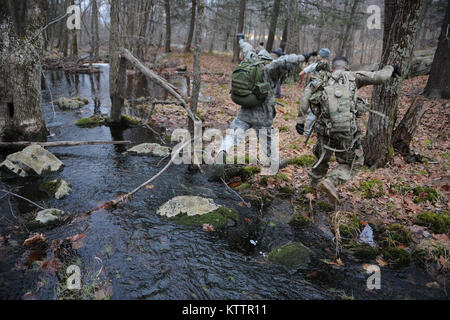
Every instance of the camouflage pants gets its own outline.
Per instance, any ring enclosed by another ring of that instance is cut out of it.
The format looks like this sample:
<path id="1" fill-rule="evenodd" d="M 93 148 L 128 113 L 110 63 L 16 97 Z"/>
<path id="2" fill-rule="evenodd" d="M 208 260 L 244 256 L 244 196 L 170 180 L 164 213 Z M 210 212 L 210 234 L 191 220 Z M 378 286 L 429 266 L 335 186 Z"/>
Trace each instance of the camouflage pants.
<path id="1" fill-rule="evenodd" d="M 329 137 L 319 135 L 317 144 L 315 146 L 313 151 L 318 160 L 319 161 L 323 153 L 324 153 L 323 159 L 321 161 L 310 173 L 313 185 L 317 184 L 321 179 L 326 178 L 336 186 L 343 184 L 355 176 L 364 164 L 364 160 L 363 151 L 359 143 L 359 141 L 346 151 L 336 152 L 324 148 L 324 145 L 337 150 L 343 150 L 348 148 L 351 143 L 351 139 L 333 139 Z M 334 152 L 338 165 L 329 172 L 329 162 Z"/>

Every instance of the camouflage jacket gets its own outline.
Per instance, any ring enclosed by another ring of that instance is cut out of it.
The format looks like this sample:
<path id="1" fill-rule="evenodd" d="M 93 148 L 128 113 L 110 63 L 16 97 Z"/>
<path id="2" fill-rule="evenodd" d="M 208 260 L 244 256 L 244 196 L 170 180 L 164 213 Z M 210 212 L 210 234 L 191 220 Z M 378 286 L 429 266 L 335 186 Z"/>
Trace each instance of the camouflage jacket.
<path id="1" fill-rule="evenodd" d="M 250 108 L 242 108 L 239 110 L 238 117 L 241 120 L 251 124 L 255 127 L 271 127 L 276 113 L 275 110 L 275 102 L 276 88 L 277 84 L 284 75 L 298 64 L 304 61 L 305 57 L 303 55 L 291 54 L 282 56 L 266 65 L 264 69 L 264 81 L 270 83 L 270 89 L 267 97 L 260 107 Z M 245 60 L 250 59 L 272 59 L 265 50 L 258 55 L 251 45 L 243 40 L 240 40 L 240 47 Z"/>
<path id="2" fill-rule="evenodd" d="M 389 65 L 380 70 L 375 72 L 361 71 L 351 72 L 353 71 L 344 71 L 349 73 L 351 77 L 354 77 L 356 84 L 357 89 L 361 88 L 368 85 L 375 85 L 382 84 L 391 78 L 393 73 L 394 68 Z M 314 90 L 313 83 L 310 83 L 305 89 L 302 95 L 300 102 L 297 123 L 304 123 L 307 116 L 307 112 L 311 105 L 310 102 L 311 94 L 312 96 Z M 364 110 L 358 110 L 360 112 Z"/>

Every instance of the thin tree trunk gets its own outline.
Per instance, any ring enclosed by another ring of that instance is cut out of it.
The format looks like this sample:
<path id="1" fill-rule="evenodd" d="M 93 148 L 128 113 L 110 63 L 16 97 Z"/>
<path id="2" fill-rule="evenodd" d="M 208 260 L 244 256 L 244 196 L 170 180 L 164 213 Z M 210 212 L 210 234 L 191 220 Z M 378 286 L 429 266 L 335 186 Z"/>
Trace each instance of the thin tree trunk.
<path id="1" fill-rule="evenodd" d="M 240 0 L 239 10 L 239 14 L 238 25 L 237 33 L 243 33 L 244 27 L 245 14 L 246 6 L 246 0 Z M 232 62 L 237 62 L 239 59 L 239 54 L 240 50 L 239 46 L 235 40 L 234 43 L 234 52 Z"/>
<path id="2" fill-rule="evenodd" d="M 165 46 L 165 52 L 167 53 L 171 52 L 171 25 L 170 0 L 165 0 L 165 7 L 166 23 L 166 27 Z"/>
<path id="3" fill-rule="evenodd" d="M 442 27 L 437 50 L 433 62 L 428 82 L 424 92 L 427 97 L 434 98 L 439 98 L 450 99 L 450 5 L 448 3 L 446 13 Z"/>
<path id="4" fill-rule="evenodd" d="M 92 0 L 92 7 L 91 28 L 91 52 L 93 57 L 98 57 L 99 55 L 99 27 L 98 23 L 99 15 L 98 11 L 97 0 Z"/>
<path id="5" fill-rule="evenodd" d="M 110 66 L 110 83 L 111 111 L 110 119 L 112 123 L 116 123 L 117 124 L 121 122 L 121 114 L 124 102 L 126 79 L 126 64 L 125 60 L 120 58 L 120 51 L 121 45 L 120 38 L 119 15 L 119 4 L 120 0 L 111 0 L 111 15 L 110 38 L 109 44 Z"/>
<path id="6" fill-rule="evenodd" d="M 278 17 L 280 12 L 281 0 L 275 0 L 274 3 L 271 19 L 269 30 L 269 34 L 266 46 L 267 51 L 271 52 L 273 48 L 274 40 L 276 32 L 278 20 Z"/>
<path id="7" fill-rule="evenodd" d="M 373 109 L 386 115 L 389 120 L 376 114 L 370 114 L 369 119 L 367 134 L 363 142 L 364 148 L 366 166 L 383 167 L 393 155 L 392 138 L 393 129 L 395 125 L 397 118 L 398 101 L 403 79 L 398 79 L 392 79 L 384 85 L 375 87 L 372 97 L 372 103 Z M 407 75 L 409 58 L 414 49 L 414 42 L 417 29 L 417 22 L 419 18 L 422 3 L 419 1 L 412 2 L 408 0 L 385 0 L 385 26 L 383 42 L 383 47 L 382 66 L 390 64 L 400 66 L 402 73 Z"/>
<path id="8" fill-rule="evenodd" d="M 184 51 L 187 53 L 191 52 L 192 39 L 193 39 L 194 32 L 195 26 L 196 12 L 197 2 L 196 0 L 192 0 L 192 4 L 190 26 L 188 35 L 188 39 Z"/>

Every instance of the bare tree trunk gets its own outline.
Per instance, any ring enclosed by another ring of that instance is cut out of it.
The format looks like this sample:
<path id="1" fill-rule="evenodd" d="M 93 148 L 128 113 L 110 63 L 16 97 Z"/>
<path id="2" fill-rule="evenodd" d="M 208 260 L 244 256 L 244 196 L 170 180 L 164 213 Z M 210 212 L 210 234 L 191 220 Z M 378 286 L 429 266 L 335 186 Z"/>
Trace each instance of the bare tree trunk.
<path id="1" fill-rule="evenodd" d="M 443 24 L 441 30 L 438 47 L 433 62 L 428 82 L 424 92 L 427 97 L 434 98 L 439 98 L 450 99 L 450 4 L 448 4 Z"/>
<path id="2" fill-rule="evenodd" d="M 274 3 L 271 19 L 269 31 L 269 34 L 266 46 L 267 51 L 271 52 L 273 48 L 273 45 L 277 27 L 279 13 L 280 13 L 281 0 L 275 0 Z"/>
<path id="3" fill-rule="evenodd" d="M 98 23 L 99 15 L 97 3 L 97 0 L 92 0 L 92 7 L 91 28 L 91 53 L 93 57 L 98 57 L 99 55 L 99 27 Z"/>
<path id="4" fill-rule="evenodd" d="M 120 0 L 111 0 L 111 14 L 110 39 L 109 44 L 110 66 L 110 83 L 111 111 L 110 118 L 111 122 L 117 124 L 121 122 L 121 113 L 124 103 L 126 79 L 126 61 L 120 57 L 120 51 L 121 45 L 120 38 L 119 15 L 119 4 Z"/>
<path id="5" fill-rule="evenodd" d="M 166 23 L 166 27 L 165 46 L 165 52 L 167 53 L 171 52 L 171 21 L 170 4 L 170 0 L 165 0 L 165 7 Z"/>
<path id="6" fill-rule="evenodd" d="M 192 42 L 195 26 L 196 12 L 197 2 L 196 0 L 192 0 L 192 8 L 191 15 L 190 26 L 188 35 L 188 39 L 184 51 L 187 53 L 191 52 L 191 48 Z"/>
<path id="7" fill-rule="evenodd" d="M 428 107 L 428 101 L 419 98 L 414 100 L 413 104 L 409 108 L 404 116 L 402 120 L 395 130 L 393 136 L 393 143 L 394 149 L 404 155 L 410 154 L 410 143 L 417 129 L 420 125 L 421 120 L 424 114 Z"/>
<path id="8" fill-rule="evenodd" d="M 35 33 L 44 25 L 43 12 L 47 4 L 43 0 L 30 2 L 25 0 L 9 0 L 1 2 L 0 11 L 0 67 L 0 141 L 13 141 L 17 140 L 38 141 L 45 141 L 48 134 L 41 105 L 41 58 L 43 47 L 43 37 L 41 32 L 35 37 Z"/>
<path id="9" fill-rule="evenodd" d="M 361 1 L 362 0 L 353 0 L 353 4 L 351 9 L 350 18 L 346 26 L 341 46 L 338 52 L 338 55 L 344 55 L 346 51 L 348 52 L 350 51 L 345 49 L 349 46 L 349 40 L 351 39 L 353 26 L 355 22 L 355 15 L 358 7 Z"/>
<path id="10" fill-rule="evenodd" d="M 403 79 L 392 79 L 384 85 L 375 87 L 372 97 L 372 103 L 373 109 L 386 115 L 389 120 L 376 114 L 370 114 L 369 119 L 367 134 L 363 142 L 365 155 L 365 161 L 367 166 L 383 167 L 393 155 L 392 138 L 392 134 L 397 118 L 398 100 L 402 85 Z M 400 65 L 403 74 L 407 74 L 409 58 L 413 51 L 415 36 L 417 29 L 417 24 L 420 14 L 422 2 L 418 1 L 412 2 L 408 0 L 385 0 L 385 23 L 382 65 Z"/>
<path id="11" fill-rule="evenodd" d="M 243 33 L 244 27 L 245 14 L 246 6 L 246 0 L 240 0 L 239 11 L 239 16 L 237 33 Z M 234 43 L 234 52 L 232 62 L 237 62 L 239 59 L 239 54 L 240 50 L 239 46 L 235 40 Z"/>

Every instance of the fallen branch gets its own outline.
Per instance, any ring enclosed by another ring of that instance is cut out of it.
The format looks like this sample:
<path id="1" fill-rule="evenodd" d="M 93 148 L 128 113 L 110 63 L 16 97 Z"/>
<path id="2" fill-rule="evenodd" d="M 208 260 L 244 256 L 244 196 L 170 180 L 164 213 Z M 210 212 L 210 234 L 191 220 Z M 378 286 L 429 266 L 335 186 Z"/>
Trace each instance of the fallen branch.
<path id="1" fill-rule="evenodd" d="M 122 57 L 128 61 L 138 69 L 146 76 L 152 80 L 164 89 L 171 95 L 177 99 L 186 111 L 193 122 L 201 121 L 192 113 L 190 108 L 185 100 L 181 95 L 181 94 L 177 92 L 176 88 L 167 81 L 151 71 L 141 62 L 128 50 L 124 48 L 121 48 L 121 53 Z"/>
<path id="2" fill-rule="evenodd" d="M 0 142 L 0 147 L 9 147 L 20 146 L 39 145 L 43 147 L 65 147 L 69 146 L 90 145 L 111 144 L 116 145 L 120 145 L 131 144 L 131 141 L 66 141 L 44 142 L 36 142 L 21 141 L 17 142 Z"/>

